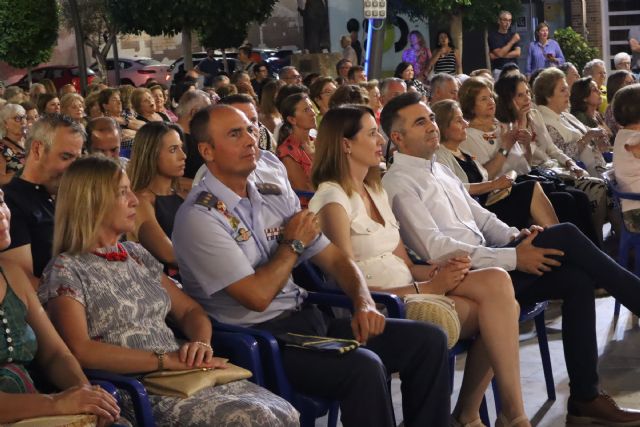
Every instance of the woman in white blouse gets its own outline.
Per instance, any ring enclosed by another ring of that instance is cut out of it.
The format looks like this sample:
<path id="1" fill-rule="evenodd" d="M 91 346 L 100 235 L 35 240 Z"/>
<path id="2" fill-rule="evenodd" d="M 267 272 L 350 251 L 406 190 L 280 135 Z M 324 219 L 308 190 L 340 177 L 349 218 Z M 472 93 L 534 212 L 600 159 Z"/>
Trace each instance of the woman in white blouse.
<path id="1" fill-rule="evenodd" d="M 311 210 L 318 213 L 322 229 L 329 239 L 353 258 L 363 273 L 371 290 L 392 292 L 400 296 L 417 293 L 445 294 L 453 299 L 462 326 L 461 338 L 477 337 L 470 351 L 460 395 L 453 415 L 458 425 L 481 426 L 478 408 L 494 370 L 503 400 L 503 409 L 497 425 L 530 426 L 524 413 L 519 375 L 518 336 L 518 311 L 509 277 L 503 270 L 494 268 L 469 271 L 470 263 L 468 256 L 455 256 L 439 265 L 417 265 L 411 261 L 400 238 L 399 225 L 394 217 L 385 192 L 381 187 L 379 166 L 384 141 L 379 132 L 373 113 L 367 106 L 347 106 L 331 109 L 324 117 L 318 133 L 316 159 L 313 166 L 312 179 L 316 192 L 309 205 Z"/>
<path id="2" fill-rule="evenodd" d="M 599 177 L 606 169 L 606 164 L 598 147 L 598 142 L 605 138 L 602 129 L 592 129 L 588 128 L 574 116 L 566 111 L 569 106 L 570 94 L 564 73 L 554 68 L 549 68 L 540 73 L 534 84 L 534 94 L 537 105 L 553 143 L 557 146 L 566 154 L 575 160 L 581 160 L 586 166 L 587 170 L 591 176 Z"/>
<path id="3" fill-rule="evenodd" d="M 469 78 L 462 85 L 460 91 L 460 103 L 463 116 L 470 122 L 466 140 L 459 147 L 475 157 L 487 171 L 489 180 L 511 171 L 515 171 L 517 176 L 530 173 L 535 151 L 544 146 L 546 153 L 550 151 L 549 143 L 544 142 L 539 144 L 534 141 L 543 141 L 543 129 L 534 118 L 537 114 L 531 113 L 531 101 L 526 84 L 521 80 L 525 78 L 518 73 L 500 79 L 496 84 L 496 89 L 499 93 L 498 103 L 494 98 L 494 94 L 488 82 L 481 78 Z M 591 207 L 587 195 L 580 190 L 570 189 L 559 191 L 555 188 L 544 188 L 560 221 L 573 223 L 586 235 L 598 245 L 601 241 L 600 234 L 596 232 L 591 217 Z M 511 109 L 511 114 L 502 113 L 517 102 L 522 102 L 520 106 Z M 574 168 L 572 163 L 564 163 L 569 167 Z M 519 89 L 521 98 L 517 101 Z M 499 111 L 501 116 L 496 118 Z"/>

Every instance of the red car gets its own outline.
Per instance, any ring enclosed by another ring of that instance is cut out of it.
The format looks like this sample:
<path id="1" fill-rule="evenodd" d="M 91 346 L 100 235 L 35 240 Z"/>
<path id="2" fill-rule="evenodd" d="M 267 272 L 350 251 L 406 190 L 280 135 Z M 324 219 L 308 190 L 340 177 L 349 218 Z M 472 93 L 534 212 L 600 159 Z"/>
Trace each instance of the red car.
<path id="1" fill-rule="evenodd" d="M 37 83 L 45 79 L 51 79 L 58 90 L 63 86 L 67 84 L 73 84 L 73 85 L 79 93 L 81 90 L 79 70 L 78 66 L 67 66 L 62 65 L 58 66 L 46 66 L 34 68 L 31 72 L 32 83 Z M 26 74 L 14 84 L 26 90 L 29 90 L 28 81 L 28 75 Z M 90 84 L 95 77 L 95 73 L 91 69 L 87 69 L 87 76 L 88 84 Z"/>

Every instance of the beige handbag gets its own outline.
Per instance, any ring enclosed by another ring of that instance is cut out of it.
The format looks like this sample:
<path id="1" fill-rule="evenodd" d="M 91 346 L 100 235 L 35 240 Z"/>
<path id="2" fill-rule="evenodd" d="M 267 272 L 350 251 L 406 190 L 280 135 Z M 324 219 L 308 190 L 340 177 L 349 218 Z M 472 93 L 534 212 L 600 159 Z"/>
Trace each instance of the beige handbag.
<path id="1" fill-rule="evenodd" d="M 65 415 L 63 416 L 52 416 L 32 418 L 13 423 L 5 424 L 0 424 L 0 427 L 95 427 L 97 424 L 97 417 L 94 415 Z"/>
<path id="2" fill-rule="evenodd" d="M 235 381 L 250 378 L 252 375 L 251 371 L 245 369 L 227 362 L 227 368 L 208 368 L 187 370 L 171 371 L 157 371 L 146 375 L 141 379 L 148 393 L 159 395 L 186 398 L 205 388 L 229 383 Z"/>
<path id="3" fill-rule="evenodd" d="M 461 328 L 460 322 L 455 307 L 455 302 L 450 298 L 443 295 L 431 294 L 412 294 L 404 296 L 406 316 L 409 319 L 428 322 L 436 325 L 442 328 L 447 335 L 448 341 L 448 348 L 451 349 L 459 339 Z"/>

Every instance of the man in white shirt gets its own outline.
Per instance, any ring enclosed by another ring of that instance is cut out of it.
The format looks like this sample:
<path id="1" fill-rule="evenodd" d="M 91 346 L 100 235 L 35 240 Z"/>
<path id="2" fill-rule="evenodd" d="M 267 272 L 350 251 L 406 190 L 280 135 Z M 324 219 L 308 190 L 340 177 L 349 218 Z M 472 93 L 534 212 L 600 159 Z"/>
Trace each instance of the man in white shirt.
<path id="1" fill-rule="evenodd" d="M 544 230 L 536 225 L 520 231 L 503 223 L 493 214 L 483 208 L 470 196 L 456 176 L 445 166 L 432 160 L 439 145 L 440 134 L 433 113 L 417 94 L 407 93 L 391 100 L 382 111 L 381 122 L 383 129 L 397 148 L 393 163 L 382 181 L 394 213 L 401 225 L 401 235 L 404 242 L 423 259 L 435 259 L 462 249 L 470 254 L 474 268 L 498 266 L 510 272 L 518 300 L 523 306 L 549 299 L 563 299 L 563 341 L 571 392 L 568 404 L 567 422 L 586 421 L 607 425 L 640 425 L 640 412 L 619 408 L 612 399 L 600 391 L 597 370 L 597 344 L 595 332 L 594 288 L 605 288 L 635 313 L 640 313 L 640 279 L 622 268 L 599 249 L 574 226 L 566 222 Z"/>

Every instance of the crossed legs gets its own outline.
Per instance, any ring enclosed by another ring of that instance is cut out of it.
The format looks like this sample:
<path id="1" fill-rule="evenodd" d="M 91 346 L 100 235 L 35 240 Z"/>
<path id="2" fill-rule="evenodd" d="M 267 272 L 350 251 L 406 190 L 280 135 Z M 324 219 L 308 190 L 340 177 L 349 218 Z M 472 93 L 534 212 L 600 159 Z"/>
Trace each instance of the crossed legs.
<path id="1" fill-rule="evenodd" d="M 509 275 L 503 270 L 496 268 L 471 271 L 467 276 L 448 296 L 454 299 L 462 327 L 461 338 L 469 338 L 477 336 L 468 354 L 465 372 L 459 398 L 454 411 L 454 416 L 462 423 L 468 423 L 478 418 L 479 408 L 485 392 L 494 372 L 500 392 L 503 406 L 503 413 L 508 420 L 514 419 L 524 414 L 524 408 L 520 383 L 518 328 L 519 306 L 515 300 L 513 288 Z"/>

